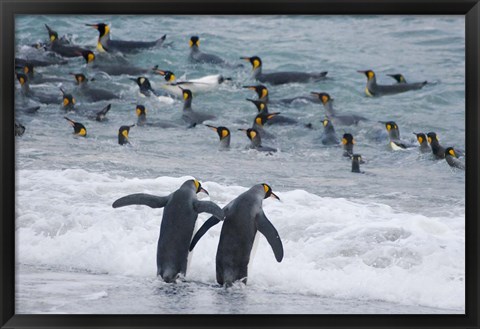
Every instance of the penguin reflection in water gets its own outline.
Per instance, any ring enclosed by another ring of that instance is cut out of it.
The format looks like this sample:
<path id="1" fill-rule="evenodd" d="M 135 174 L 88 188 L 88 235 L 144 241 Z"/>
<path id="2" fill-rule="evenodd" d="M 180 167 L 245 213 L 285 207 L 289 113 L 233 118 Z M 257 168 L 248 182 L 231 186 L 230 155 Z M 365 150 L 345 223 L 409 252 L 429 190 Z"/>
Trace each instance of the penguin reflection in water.
<path id="1" fill-rule="evenodd" d="M 152 208 L 164 208 L 157 249 L 157 275 L 162 277 L 163 280 L 168 283 L 176 282 L 180 275 L 185 276 L 187 269 L 189 246 L 195 226 L 196 221 L 199 213 L 205 212 L 213 215 L 215 219 L 219 221 L 224 219 L 224 211 L 214 203 L 210 201 L 201 201 L 197 199 L 197 193 L 201 192 L 208 193 L 197 179 L 192 179 L 183 183 L 178 190 L 167 196 L 162 197 L 148 194 L 140 193 L 128 195 L 117 200 L 112 204 L 113 208 L 123 207 L 129 205 L 146 205 Z"/>
<path id="2" fill-rule="evenodd" d="M 249 261 L 257 230 L 265 236 L 273 251 L 277 261 L 281 262 L 284 254 L 282 242 L 276 229 L 267 218 L 262 208 L 263 200 L 270 197 L 280 200 L 278 196 L 273 193 L 271 187 L 266 184 L 257 184 L 239 196 L 224 207 L 225 219 L 221 231 L 216 257 L 216 278 L 218 283 L 227 287 L 232 286 L 234 282 L 240 281 L 247 284 L 248 267 Z M 190 252 L 202 236 L 213 226 L 221 221 L 213 216 L 205 222 L 192 239 L 190 246 Z"/>

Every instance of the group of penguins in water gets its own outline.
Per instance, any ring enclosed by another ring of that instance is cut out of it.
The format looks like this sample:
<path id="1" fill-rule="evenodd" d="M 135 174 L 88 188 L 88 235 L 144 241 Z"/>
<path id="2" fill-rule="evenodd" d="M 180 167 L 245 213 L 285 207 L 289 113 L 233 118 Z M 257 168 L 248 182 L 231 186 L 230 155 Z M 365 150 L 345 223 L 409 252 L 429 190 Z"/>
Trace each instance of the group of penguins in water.
<path id="1" fill-rule="evenodd" d="M 16 77 L 21 86 L 20 93 L 24 102 L 15 104 L 16 113 L 36 113 L 40 106 L 24 106 L 30 101 L 43 104 L 59 104 L 65 113 L 80 113 L 93 120 L 104 121 L 111 104 L 98 111 L 90 111 L 76 107 L 76 98 L 60 87 L 61 94 L 49 94 L 31 89 L 30 85 L 74 81 L 78 86 L 75 91 L 81 99 L 89 102 L 106 101 L 120 98 L 109 90 L 92 87 L 87 77 L 81 73 L 71 73 L 74 79 L 67 79 L 35 73 L 35 67 L 68 64 L 68 58 L 83 57 L 90 72 L 104 72 L 109 75 L 117 76 L 121 75 L 138 76 L 131 79 L 138 85 L 140 93 L 145 96 L 183 98 L 182 120 L 189 129 L 202 124 L 216 131 L 220 140 L 220 149 L 224 150 L 230 147 L 231 131 L 226 127 L 203 124 L 216 116 L 192 110 L 193 93 L 210 91 L 229 79 L 219 75 L 211 75 L 192 80 L 178 81 L 173 72 L 156 68 L 147 69 L 132 66 L 124 55 L 156 47 L 168 47 L 165 35 L 154 41 L 137 41 L 115 40 L 110 38 L 110 26 L 104 23 L 94 24 L 85 24 L 98 30 L 97 55 L 91 50 L 74 44 L 68 37 L 59 37 L 58 33 L 45 24 L 49 38 L 48 42 L 30 45 L 43 55 L 36 58 L 15 58 Z M 157 274 L 166 282 L 175 282 L 186 275 L 189 251 L 193 249 L 201 237 L 213 226 L 223 221 L 216 258 L 216 276 L 218 284 L 230 286 L 237 281 L 247 283 L 247 271 L 251 253 L 257 230 L 263 234 L 272 248 L 278 263 L 283 259 L 283 246 L 278 233 L 261 208 L 263 200 L 270 197 L 280 200 L 268 184 L 255 185 L 222 208 L 210 201 L 199 201 L 196 194 L 200 192 L 208 193 L 196 178 L 183 183 L 179 189 L 164 197 L 140 193 L 128 195 L 113 202 L 114 208 L 137 204 L 164 209 L 157 249 Z M 273 153 L 276 149 L 262 144 L 262 139 L 268 139 L 270 135 L 264 126 L 272 124 L 299 124 L 297 120 L 268 110 L 268 104 L 289 104 L 297 100 L 322 104 L 325 110 L 325 118 L 322 122 L 324 131 L 320 141 L 325 145 L 343 145 L 344 156 L 352 159 L 352 172 L 361 173 L 362 156 L 353 152 L 355 141 L 352 134 L 346 132 L 340 141 L 336 134 L 334 125 L 351 126 L 368 119 L 354 114 L 340 114 L 333 108 L 333 99 L 326 92 L 312 92 L 308 95 L 270 101 L 268 90 L 264 83 L 272 86 L 289 83 L 302 83 L 325 80 L 328 73 L 281 72 L 267 73 L 262 72 L 262 60 L 257 56 L 240 58 L 250 63 L 253 69 L 253 78 L 261 84 L 244 86 L 257 94 L 258 99 L 248 99 L 256 106 L 258 111 L 251 128 L 243 129 L 250 141 L 250 147 L 262 152 Z M 434 159 L 445 159 L 450 166 L 465 171 L 465 165 L 458 157 L 464 155 L 452 147 L 442 147 L 435 132 L 415 133 L 420 152 L 433 154 Z M 371 98 L 422 89 L 428 82 L 408 83 L 402 74 L 389 75 L 397 81 L 391 85 L 378 85 L 373 70 L 358 71 L 368 78 L 364 93 Z M 202 52 L 199 47 L 200 40 L 198 36 L 192 36 L 189 41 L 190 49 L 189 60 L 194 63 L 215 65 L 228 68 L 242 68 L 242 64 L 232 64 L 216 55 Z M 406 149 L 414 146 L 400 139 L 400 131 L 395 121 L 384 122 L 392 150 Z M 151 125 L 162 128 L 183 127 L 179 124 L 166 122 L 147 123 L 145 105 L 136 105 L 137 126 Z M 154 89 L 145 74 L 154 73 L 163 76 L 166 82 L 159 91 Z M 129 130 L 136 124 L 120 126 L 118 133 L 118 144 L 123 145 L 129 144 Z M 87 137 L 87 129 L 83 124 L 64 116 L 68 123 L 73 127 L 75 135 Z M 193 236 L 197 215 L 203 211 L 212 215 Z M 26 128 L 15 120 L 15 136 L 22 136 Z"/>

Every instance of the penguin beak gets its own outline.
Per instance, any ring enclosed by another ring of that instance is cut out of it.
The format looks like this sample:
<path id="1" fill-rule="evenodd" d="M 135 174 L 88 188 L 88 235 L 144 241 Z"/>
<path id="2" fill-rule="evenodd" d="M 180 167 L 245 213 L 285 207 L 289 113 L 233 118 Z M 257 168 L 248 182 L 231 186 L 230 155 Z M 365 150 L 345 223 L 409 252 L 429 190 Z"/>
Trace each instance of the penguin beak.
<path id="1" fill-rule="evenodd" d="M 242 88 L 253 90 L 255 90 L 257 89 L 253 86 L 242 86 Z"/>
<path id="2" fill-rule="evenodd" d="M 250 61 L 250 57 L 241 57 L 239 58 L 249 62 Z"/>
<path id="3" fill-rule="evenodd" d="M 157 73 L 162 76 L 165 76 L 166 72 L 165 74 L 165 71 L 159 70 L 157 69 L 153 71 L 156 73 Z"/>
<path id="4" fill-rule="evenodd" d="M 210 128 L 215 131 L 219 130 L 216 128 L 218 127 L 216 127 L 209 125 L 204 125 Z"/>
<path id="5" fill-rule="evenodd" d="M 84 24 L 87 26 L 94 27 L 92 28 L 98 29 L 98 25 L 96 24 Z"/>
<path id="6" fill-rule="evenodd" d="M 203 192 L 208 195 L 209 195 L 208 191 L 202 187 L 201 186 L 199 192 Z"/>
<path id="7" fill-rule="evenodd" d="M 276 199 L 280 201 L 280 199 L 275 193 L 271 192 L 271 194 L 272 195 L 268 196 Z"/>

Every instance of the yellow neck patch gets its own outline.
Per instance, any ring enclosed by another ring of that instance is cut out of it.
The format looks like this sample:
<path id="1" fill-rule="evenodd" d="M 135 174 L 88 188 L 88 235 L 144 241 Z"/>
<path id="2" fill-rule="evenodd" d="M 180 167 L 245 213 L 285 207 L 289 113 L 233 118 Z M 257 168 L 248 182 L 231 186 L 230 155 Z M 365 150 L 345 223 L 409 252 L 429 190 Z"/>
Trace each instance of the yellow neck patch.
<path id="1" fill-rule="evenodd" d="M 344 137 L 342 140 L 342 144 L 345 145 L 347 144 L 347 141 Z"/>
<path id="2" fill-rule="evenodd" d="M 20 80 L 19 81 L 22 86 L 24 85 L 25 81 L 26 80 L 22 77 L 18 79 Z"/>
<path id="3" fill-rule="evenodd" d="M 260 110 L 264 110 L 265 106 L 265 104 L 261 103 L 260 104 Z"/>
<path id="4" fill-rule="evenodd" d="M 55 35 L 50 35 L 50 41 L 52 41 L 52 42 L 56 40 L 56 39 Z"/>
<path id="5" fill-rule="evenodd" d="M 390 131 L 392 128 L 393 127 L 389 124 L 387 125 L 386 126 L 387 131 Z"/>
<path id="6" fill-rule="evenodd" d="M 323 95 L 321 101 L 322 99 L 322 103 L 324 104 L 328 102 L 329 101 L 329 97 L 325 95 Z"/>
<path id="7" fill-rule="evenodd" d="M 263 124 L 261 118 L 260 119 L 259 117 L 255 119 L 255 121 L 258 125 L 262 126 Z"/>
<path id="8" fill-rule="evenodd" d="M 264 184 L 263 185 L 263 186 L 265 193 L 268 193 L 270 189 L 268 185 Z"/>
<path id="9" fill-rule="evenodd" d="M 250 139 L 254 139 L 256 137 L 257 133 L 255 131 L 251 131 L 249 134 Z"/>
<path id="10" fill-rule="evenodd" d="M 142 114 L 142 110 L 139 108 L 137 108 L 136 111 L 137 116 L 140 116 Z"/>
<path id="11" fill-rule="evenodd" d="M 417 139 L 420 145 L 421 144 L 423 143 L 423 137 L 419 136 Z"/>
<path id="12" fill-rule="evenodd" d="M 95 58 L 95 55 L 93 53 L 89 53 L 87 57 L 87 61 L 88 63 L 92 62 Z"/>
<path id="13" fill-rule="evenodd" d="M 254 60 L 253 63 L 253 69 L 257 69 L 260 65 L 260 61 L 258 60 Z"/>
<path id="14" fill-rule="evenodd" d="M 81 128 L 78 134 L 78 135 L 82 136 L 86 136 L 87 133 L 85 128 Z"/>
<path id="15" fill-rule="evenodd" d="M 323 123 L 324 128 L 326 126 L 327 126 L 329 121 L 328 120 L 324 120 Z"/>
<path id="16" fill-rule="evenodd" d="M 67 106 L 70 102 L 68 98 L 64 98 L 63 101 L 63 106 Z"/>
<path id="17" fill-rule="evenodd" d="M 173 82 L 176 78 L 174 74 L 171 74 L 169 80 L 169 82 Z"/>
<path id="18" fill-rule="evenodd" d="M 228 136 L 229 134 L 229 133 L 225 128 L 223 131 L 222 129 L 221 136 L 222 134 L 222 139 Z"/>
<path id="19" fill-rule="evenodd" d="M 195 185 L 197 192 L 198 190 L 200 185 L 199 181 L 195 179 L 194 181 L 194 185 Z"/>
<path id="20" fill-rule="evenodd" d="M 26 65 L 24 68 L 24 73 L 27 74 L 29 73 L 29 69 Z"/>
<path id="21" fill-rule="evenodd" d="M 267 96 L 268 95 L 268 91 L 265 87 L 263 90 L 262 88 L 261 98 L 263 98 Z"/>
<path id="22" fill-rule="evenodd" d="M 185 92 L 184 91 L 183 96 L 184 100 L 187 100 L 189 98 L 189 94 Z"/>
<path id="23" fill-rule="evenodd" d="M 453 149 L 450 149 L 449 152 L 449 154 L 455 157 L 456 157 L 456 155 Z"/>
<path id="24" fill-rule="evenodd" d="M 375 77 L 375 76 L 374 72 L 370 71 L 367 73 L 367 75 L 369 80 Z"/>
<path id="25" fill-rule="evenodd" d="M 433 138 L 429 137 L 427 139 L 429 144 L 430 143 L 431 145 L 432 140 L 432 139 Z"/>
<path id="26" fill-rule="evenodd" d="M 105 52 L 105 48 L 104 50 L 102 43 L 101 45 L 100 39 L 97 44 L 97 48 L 99 52 Z"/>
<path id="27" fill-rule="evenodd" d="M 128 131 L 126 130 L 124 130 L 120 133 L 127 139 L 128 139 Z"/>

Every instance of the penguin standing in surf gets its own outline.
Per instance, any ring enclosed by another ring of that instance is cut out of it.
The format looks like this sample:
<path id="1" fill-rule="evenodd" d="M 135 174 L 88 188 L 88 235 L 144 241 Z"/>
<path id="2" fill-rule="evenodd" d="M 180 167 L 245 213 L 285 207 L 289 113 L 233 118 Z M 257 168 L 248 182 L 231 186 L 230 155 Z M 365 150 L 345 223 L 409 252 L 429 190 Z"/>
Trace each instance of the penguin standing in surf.
<path id="1" fill-rule="evenodd" d="M 201 192 L 208 193 L 197 179 L 192 179 L 183 183 L 178 190 L 167 196 L 162 197 L 148 194 L 140 193 L 128 195 L 117 200 L 112 204 L 113 208 L 123 207 L 129 205 L 144 205 L 154 208 L 164 208 L 157 248 L 157 275 L 162 277 L 163 280 L 168 283 L 176 282 L 180 275 L 186 276 L 189 247 L 191 241 L 197 218 L 199 213 L 205 212 L 213 215 L 216 220 L 224 220 L 224 211 L 214 203 L 210 201 L 201 201 L 197 199 L 197 193 Z"/>
<path id="2" fill-rule="evenodd" d="M 278 196 L 274 194 L 270 186 L 266 184 L 257 184 L 239 196 L 224 207 L 225 219 L 221 231 L 216 257 L 216 279 L 219 284 L 229 287 L 237 281 L 247 284 L 248 268 L 251 252 L 257 231 L 261 233 L 265 236 L 273 251 L 275 257 L 278 262 L 282 261 L 284 254 L 283 246 L 278 232 L 266 216 L 262 208 L 263 200 L 270 197 L 280 200 Z M 191 242 L 190 247 L 191 252 L 199 240 L 211 227 L 219 223 L 220 220 L 214 217 L 210 217 L 196 233 Z"/>

